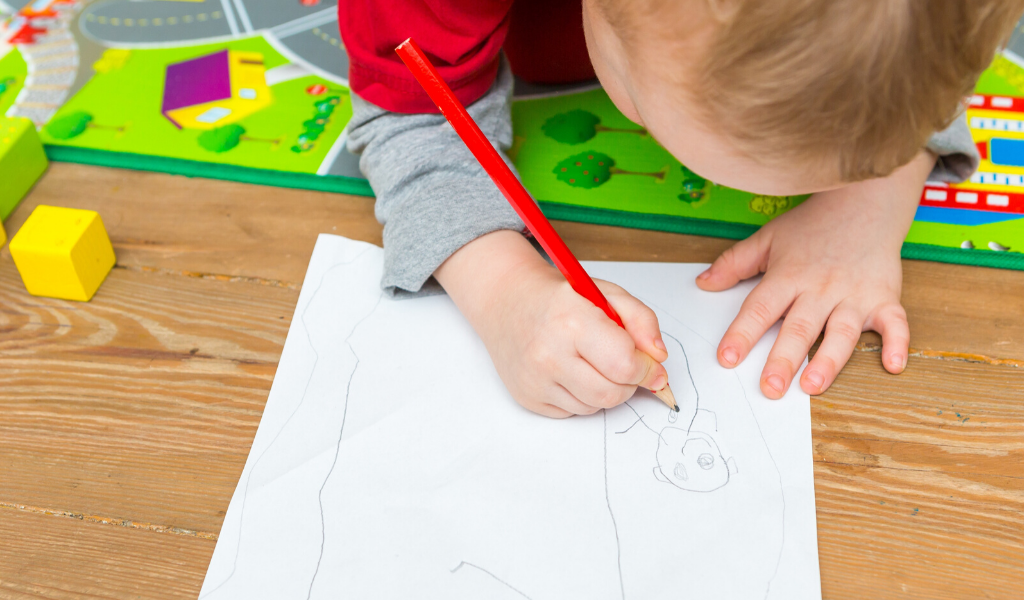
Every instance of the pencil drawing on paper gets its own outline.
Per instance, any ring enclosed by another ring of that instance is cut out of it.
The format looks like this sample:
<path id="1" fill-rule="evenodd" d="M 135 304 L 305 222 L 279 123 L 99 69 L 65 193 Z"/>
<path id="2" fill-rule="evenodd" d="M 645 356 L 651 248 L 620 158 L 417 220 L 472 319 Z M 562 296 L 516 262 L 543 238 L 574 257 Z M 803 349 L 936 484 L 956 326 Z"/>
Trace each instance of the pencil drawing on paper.
<path id="1" fill-rule="evenodd" d="M 671 350 L 680 354 L 686 367 L 685 375 L 681 384 L 674 378 L 680 391 L 679 412 L 666 410 L 666 420 L 669 424 L 657 432 L 637 414 L 637 420 L 625 430 L 614 432 L 618 434 L 626 433 L 638 423 L 642 423 L 647 429 L 656 434 L 657 441 L 656 464 L 652 470 L 657 480 L 687 491 L 702 492 L 713 491 L 727 484 L 731 475 L 738 473 L 735 457 L 725 458 L 713 436 L 718 427 L 717 418 L 714 412 L 700 407 L 700 395 L 693 382 L 686 350 L 680 342 L 668 332 L 662 331 L 663 336 L 671 342 Z"/>
<path id="2" fill-rule="evenodd" d="M 449 598 L 563 598 L 574 589 L 592 598 L 643 598 L 659 586 L 704 590 L 699 596 L 768 598 L 784 549 L 785 499 L 780 472 L 736 374 L 717 367 L 713 346 L 668 312 L 656 308 L 670 356 L 666 363 L 680 409 L 676 414 L 645 392 L 601 414 L 558 422 L 529 414 L 516 406 L 495 376 L 459 382 L 467 373 L 488 371 L 490 359 L 444 296 L 397 301 L 382 296 L 378 286 L 382 259 L 378 251 L 350 252 L 321 268 L 308 299 L 299 305 L 264 419 L 226 519 L 201 599 L 249 598 L 253 593 L 298 600 L 377 591 L 379 597 L 408 597 L 429 589 Z M 381 400 L 396 396 L 408 399 L 398 407 Z M 380 392 L 390 384 L 399 392 Z"/>

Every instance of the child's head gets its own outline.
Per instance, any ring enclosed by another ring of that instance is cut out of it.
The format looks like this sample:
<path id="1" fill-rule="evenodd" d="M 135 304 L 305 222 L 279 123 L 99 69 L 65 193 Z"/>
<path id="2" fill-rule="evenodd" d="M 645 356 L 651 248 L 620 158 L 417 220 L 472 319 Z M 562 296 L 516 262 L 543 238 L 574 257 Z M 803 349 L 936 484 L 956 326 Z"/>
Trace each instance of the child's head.
<path id="1" fill-rule="evenodd" d="M 783 195 L 821 191 L 847 182 L 886 175 L 912 159 L 935 131 L 945 128 L 958 112 L 980 74 L 1009 35 L 1024 8 L 1024 0 L 584 0 L 584 26 L 594 68 L 615 104 L 630 118 L 645 125 L 669 151 L 697 173 L 716 182 L 761 193 Z"/>

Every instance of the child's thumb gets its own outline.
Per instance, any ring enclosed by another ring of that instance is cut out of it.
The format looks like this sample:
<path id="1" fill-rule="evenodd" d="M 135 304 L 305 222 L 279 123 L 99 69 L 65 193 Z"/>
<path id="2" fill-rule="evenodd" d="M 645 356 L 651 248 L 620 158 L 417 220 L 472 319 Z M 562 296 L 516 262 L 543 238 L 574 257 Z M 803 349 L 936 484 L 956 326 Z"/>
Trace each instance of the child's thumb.
<path id="1" fill-rule="evenodd" d="M 618 314 L 627 332 L 633 340 L 637 349 L 660 362 L 666 360 L 668 356 L 667 349 L 661 333 L 658 319 L 654 311 L 637 299 L 620 288 L 605 286 L 603 290 L 612 306 Z"/>
<path id="2" fill-rule="evenodd" d="M 662 390 L 668 383 L 668 375 L 666 370 L 663 365 L 648 354 L 638 349 L 636 358 L 644 367 L 644 374 L 638 385 L 654 392 Z"/>
<path id="3" fill-rule="evenodd" d="M 739 282 L 764 272 L 767 265 L 768 252 L 770 247 L 770 237 L 759 232 L 752 236 L 735 244 L 720 255 L 711 266 L 696 278 L 697 286 L 706 291 L 719 291 L 731 288 Z"/>

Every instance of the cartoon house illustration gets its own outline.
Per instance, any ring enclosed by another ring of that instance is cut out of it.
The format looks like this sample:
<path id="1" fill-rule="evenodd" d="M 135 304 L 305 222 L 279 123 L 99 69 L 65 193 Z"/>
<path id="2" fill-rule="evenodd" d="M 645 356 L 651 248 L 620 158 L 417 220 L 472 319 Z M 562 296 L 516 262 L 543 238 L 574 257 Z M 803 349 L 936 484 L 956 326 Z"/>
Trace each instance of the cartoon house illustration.
<path id="1" fill-rule="evenodd" d="M 263 57 L 260 53 L 225 50 L 167 66 L 161 113 L 178 128 L 208 130 L 236 122 L 268 106 L 272 101 L 271 92 L 266 83 Z"/>

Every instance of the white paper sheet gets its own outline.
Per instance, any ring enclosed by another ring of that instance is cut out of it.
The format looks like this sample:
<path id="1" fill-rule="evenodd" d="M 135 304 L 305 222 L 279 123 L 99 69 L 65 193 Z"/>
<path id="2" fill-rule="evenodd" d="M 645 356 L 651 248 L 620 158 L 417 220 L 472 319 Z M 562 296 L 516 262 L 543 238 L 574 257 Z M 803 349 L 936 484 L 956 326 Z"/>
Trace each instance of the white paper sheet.
<path id="1" fill-rule="evenodd" d="M 481 342 L 446 296 L 394 301 L 383 296 L 379 288 L 383 254 L 379 247 L 321 234 L 312 257 L 267 406 L 229 509 L 201 593 L 201 599 L 412 598 L 520 599 L 776 598 L 790 600 L 820 598 L 808 396 L 794 386 L 782 401 L 769 401 L 759 393 L 758 376 L 776 332 L 760 342 L 742 367 L 729 372 L 716 364 L 714 348 L 752 284 L 715 295 L 699 291 L 692 282 L 704 264 L 586 263 L 591 275 L 621 284 L 657 311 L 670 353 L 666 366 L 682 410 L 676 415 L 645 391 L 622 406 L 587 417 L 553 421 L 520 408 L 504 389 Z"/>

